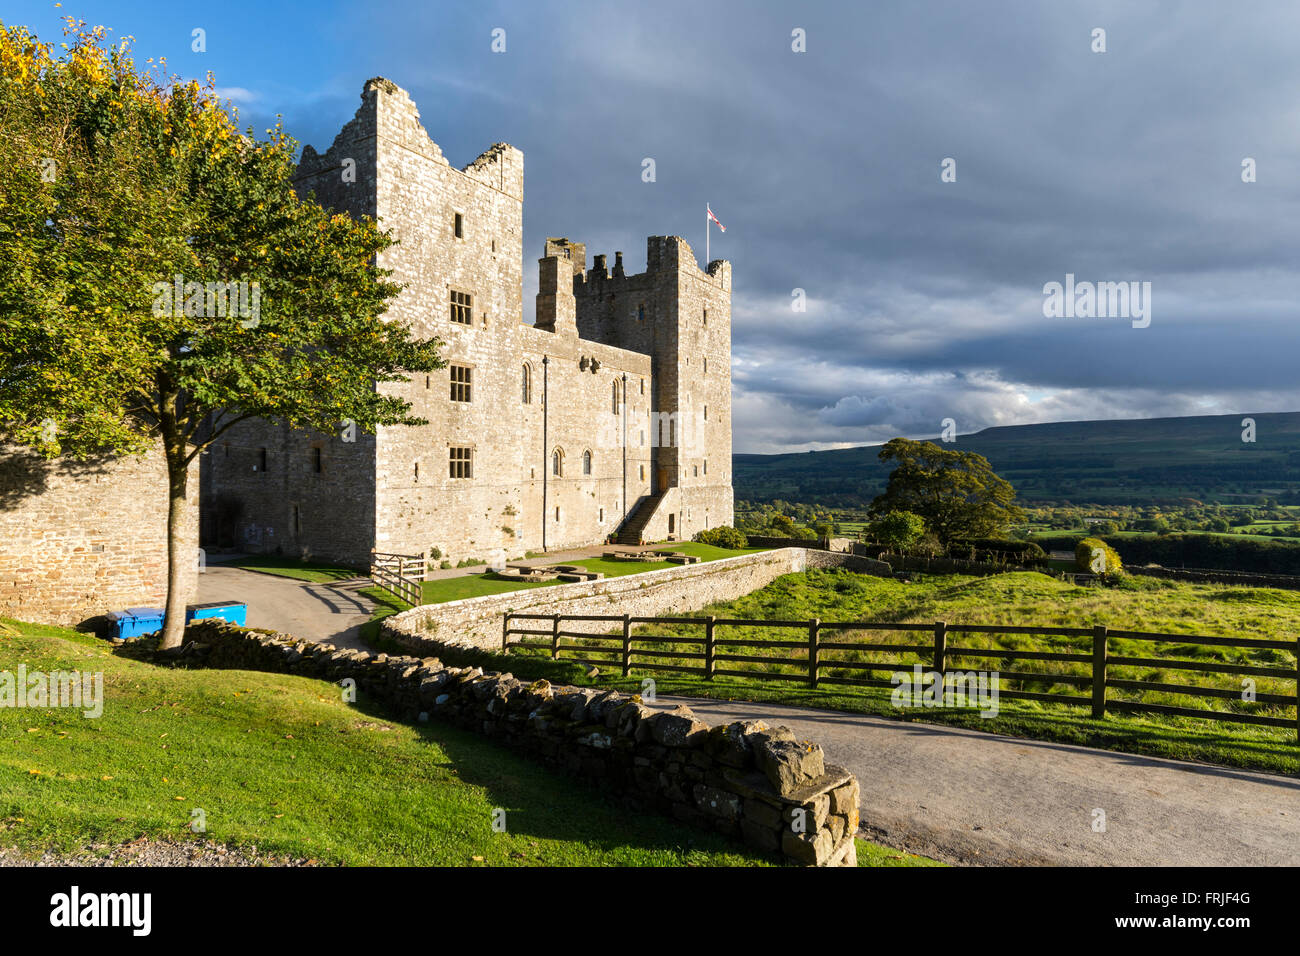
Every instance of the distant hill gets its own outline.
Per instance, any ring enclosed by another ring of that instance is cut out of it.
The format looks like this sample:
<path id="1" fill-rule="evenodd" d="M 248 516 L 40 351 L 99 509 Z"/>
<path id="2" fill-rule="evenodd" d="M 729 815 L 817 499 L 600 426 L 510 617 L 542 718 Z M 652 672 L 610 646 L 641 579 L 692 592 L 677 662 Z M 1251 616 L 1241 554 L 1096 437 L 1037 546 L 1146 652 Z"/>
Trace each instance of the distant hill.
<path id="1" fill-rule="evenodd" d="M 1110 504 L 1174 503 L 1181 498 L 1235 502 L 1265 494 L 1286 503 L 1300 503 L 1300 413 L 1282 413 L 1056 423 L 987 428 L 943 446 L 984 454 L 998 474 L 1011 481 L 1022 501 Z M 767 501 L 773 498 L 841 506 L 864 505 L 883 489 L 892 468 L 878 461 L 879 446 L 861 446 L 847 449 L 772 455 L 733 455 L 733 481 L 736 499 Z M 1242 418 L 1251 416 L 1256 424 L 1256 442 L 1242 442 Z"/>

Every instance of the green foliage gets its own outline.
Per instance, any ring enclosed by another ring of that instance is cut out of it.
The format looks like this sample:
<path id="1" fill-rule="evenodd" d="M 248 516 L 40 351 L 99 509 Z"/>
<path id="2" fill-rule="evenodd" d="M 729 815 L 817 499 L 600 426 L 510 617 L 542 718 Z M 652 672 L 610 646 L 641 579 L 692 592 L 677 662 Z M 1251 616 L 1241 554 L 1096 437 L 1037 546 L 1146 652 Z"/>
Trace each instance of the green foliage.
<path id="1" fill-rule="evenodd" d="M 1108 576 L 1124 574 L 1123 565 L 1119 555 L 1112 547 L 1100 538 L 1088 537 L 1080 540 L 1075 548 L 1075 562 L 1077 570 Z"/>
<path id="2" fill-rule="evenodd" d="M 720 526 L 697 532 L 693 539 L 696 542 L 733 550 L 744 549 L 748 547 L 748 540 L 744 533 L 730 526 Z"/>
<path id="3" fill-rule="evenodd" d="M 928 528 L 945 543 L 956 537 L 974 537 L 994 535 L 1011 522 L 1021 520 L 1025 513 L 1013 503 L 1015 492 L 1009 483 L 995 474 L 985 458 L 975 453 L 945 449 L 933 443 L 897 438 L 885 444 L 878 455 L 882 462 L 897 461 L 884 493 L 873 499 L 869 512 L 875 516 L 903 510 L 920 515 Z"/>
<path id="4" fill-rule="evenodd" d="M 108 45 L 102 27 L 89 30 L 69 19 L 67 51 L 59 57 L 23 27 L 0 27 L 0 167 L 7 171 L 0 179 L 0 432 L 48 457 L 142 451 L 161 442 L 169 473 L 171 567 L 194 559 L 177 553 L 189 463 L 239 420 L 258 416 L 326 434 L 424 422 L 410 413 L 410 403 L 382 386 L 443 367 L 437 340 L 416 340 L 407 325 L 382 319 L 398 288 L 375 262 L 392 240 L 371 221 L 332 213 L 294 190 L 294 142 L 277 126 L 264 141 L 240 133 L 213 86 L 137 70 L 126 44 Z M 182 600 L 169 592 L 166 645 L 179 644 Z"/>
<path id="5" fill-rule="evenodd" d="M 899 510 L 888 512 L 868 525 L 867 530 L 872 539 L 895 550 L 906 550 L 920 541 L 926 531 L 925 521 L 921 516 L 909 511 Z"/>
<path id="6" fill-rule="evenodd" d="M 1300 542 L 1258 540 L 1236 536 L 1185 534 L 1133 535 L 1120 538 L 1126 559 L 1130 565 L 1157 564 L 1172 568 L 1191 568 L 1261 573 L 1300 575 Z M 1076 536 L 1045 536 L 1034 539 L 1047 549 L 1074 549 L 1080 539 Z"/>

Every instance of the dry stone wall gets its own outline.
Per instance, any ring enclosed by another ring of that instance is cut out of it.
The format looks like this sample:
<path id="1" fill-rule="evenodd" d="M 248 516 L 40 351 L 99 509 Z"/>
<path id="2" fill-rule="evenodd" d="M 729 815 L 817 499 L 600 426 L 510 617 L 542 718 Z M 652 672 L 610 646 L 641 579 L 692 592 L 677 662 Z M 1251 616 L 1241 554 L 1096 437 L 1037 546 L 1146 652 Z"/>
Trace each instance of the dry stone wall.
<path id="1" fill-rule="evenodd" d="M 404 719 L 438 718 L 489 737 L 591 782 L 635 808 L 666 814 L 695 827 L 711 830 L 801 866 L 855 866 L 860 790 L 857 780 L 844 768 L 827 764 L 820 746 L 785 729 L 753 720 L 709 727 L 684 706 L 672 711 L 653 711 L 634 695 L 517 679 L 508 673 L 486 672 L 476 667 L 450 667 L 433 657 L 389 656 L 306 642 L 209 618 L 188 627 L 180 659 L 193 665 L 281 672 L 334 681 L 354 679 L 361 704 L 374 701 Z"/>

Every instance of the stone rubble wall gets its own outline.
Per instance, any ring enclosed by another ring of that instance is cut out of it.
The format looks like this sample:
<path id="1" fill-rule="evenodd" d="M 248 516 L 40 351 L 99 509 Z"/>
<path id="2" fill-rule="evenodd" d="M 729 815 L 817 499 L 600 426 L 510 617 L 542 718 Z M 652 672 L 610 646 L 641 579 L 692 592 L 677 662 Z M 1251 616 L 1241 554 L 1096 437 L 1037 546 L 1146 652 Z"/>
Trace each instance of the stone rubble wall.
<path id="1" fill-rule="evenodd" d="M 138 606 L 162 606 L 166 599 L 168 572 L 167 514 L 169 489 L 166 465 L 160 444 L 141 456 L 121 455 L 81 461 L 66 459 L 46 461 L 17 446 L 0 443 L 0 616 L 48 624 L 74 626 L 111 611 Z M 187 602 L 197 585 L 199 468 L 192 464 L 187 489 L 189 501 L 181 534 L 185 568 L 182 584 Z"/>
<path id="2" fill-rule="evenodd" d="M 847 770 L 826 763 L 820 746 L 782 727 L 772 728 L 760 721 L 741 721 L 710 727 L 686 708 L 655 712 L 633 695 L 536 681 L 528 684 L 507 673 L 486 672 L 476 667 L 448 667 L 433 657 L 390 656 L 301 641 L 287 635 L 242 628 L 218 619 L 206 619 L 188 627 L 180 660 L 192 666 L 261 670 L 335 681 L 352 678 L 361 703 L 377 702 L 401 719 L 441 719 L 492 738 L 595 784 L 639 810 L 663 813 L 698 828 L 708 829 L 800 866 L 857 866 L 854 838 L 859 826 L 859 783 Z"/>

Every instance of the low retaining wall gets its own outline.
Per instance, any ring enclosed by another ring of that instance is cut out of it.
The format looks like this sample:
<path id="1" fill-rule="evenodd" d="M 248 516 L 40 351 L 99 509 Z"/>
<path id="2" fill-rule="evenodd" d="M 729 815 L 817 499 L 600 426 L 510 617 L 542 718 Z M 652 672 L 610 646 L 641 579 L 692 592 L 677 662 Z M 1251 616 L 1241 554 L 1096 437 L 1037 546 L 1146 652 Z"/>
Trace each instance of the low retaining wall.
<path id="1" fill-rule="evenodd" d="M 548 614 L 627 614 L 635 616 L 655 616 L 692 611 L 713 602 L 730 600 L 755 591 L 783 575 L 805 570 L 808 552 L 801 548 L 785 548 L 702 563 L 619 576 L 595 581 L 520 590 L 417 607 L 384 619 L 383 632 L 411 650 L 437 652 L 436 644 L 422 644 L 425 640 L 500 649 L 503 619 L 504 613 L 532 611 Z"/>
<path id="2" fill-rule="evenodd" d="M 180 660 L 194 665 L 280 672 L 335 681 L 354 679 L 359 700 L 374 700 L 405 720 L 433 716 L 491 737 L 591 781 L 638 809 L 654 810 L 807 866 L 857 866 L 854 839 L 859 823 L 859 783 L 846 769 L 825 763 L 821 746 L 759 721 L 741 721 L 709 727 L 686 708 L 654 712 L 633 695 L 516 679 L 510 674 L 446 666 L 437 659 L 372 654 L 239 627 L 215 618 L 188 626 Z"/>

